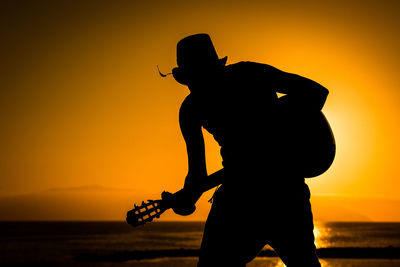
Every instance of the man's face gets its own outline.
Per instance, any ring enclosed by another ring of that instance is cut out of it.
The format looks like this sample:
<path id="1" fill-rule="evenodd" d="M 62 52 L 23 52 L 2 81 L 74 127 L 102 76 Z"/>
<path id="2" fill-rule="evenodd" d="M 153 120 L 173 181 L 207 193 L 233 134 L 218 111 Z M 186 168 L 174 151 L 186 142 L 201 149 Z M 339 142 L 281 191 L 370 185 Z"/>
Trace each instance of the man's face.
<path id="1" fill-rule="evenodd" d="M 215 67 L 198 69 L 192 72 L 188 72 L 187 76 L 188 86 L 191 92 L 197 92 L 201 90 L 205 90 L 212 86 L 214 84 L 216 84 L 222 73 L 223 68 L 220 65 L 219 67 Z"/>

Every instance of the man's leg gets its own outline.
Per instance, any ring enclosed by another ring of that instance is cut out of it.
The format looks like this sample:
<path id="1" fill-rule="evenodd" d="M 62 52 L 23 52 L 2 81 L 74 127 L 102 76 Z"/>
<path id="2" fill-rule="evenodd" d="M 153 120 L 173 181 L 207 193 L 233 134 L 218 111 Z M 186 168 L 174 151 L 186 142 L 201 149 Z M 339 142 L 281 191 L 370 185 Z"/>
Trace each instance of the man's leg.
<path id="1" fill-rule="evenodd" d="M 199 258 L 198 267 L 222 266 L 239 267 L 244 267 L 249 262 L 254 259 L 266 243 L 262 234 L 258 231 L 258 227 L 246 217 L 246 211 L 244 210 L 243 199 L 239 200 L 237 196 L 232 197 L 232 194 L 224 191 L 223 186 L 215 195 L 212 207 L 206 223 Z"/>
<path id="2" fill-rule="evenodd" d="M 311 205 L 308 198 L 301 203 L 300 201 L 287 207 L 287 212 L 281 216 L 282 220 L 276 227 L 270 245 L 280 257 L 287 267 L 296 266 L 321 267 L 316 252 L 316 248 L 314 243 L 313 224 L 313 218 L 311 209 Z M 302 204 L 299 207 L 298 203 Z"/>
<path id="3" fill-rule="evenodd" d="M 304 266 L 313 267 L 319 267 L 321 266 L 317 257 L 316 253 L 315 244 L 308 243 L 303 240 L 302 241 L 293 236 L 291 239 L 283 240 L 284 244 L 277 244 L 271 245 L 280 258 L 284 262 L 286 266 L 291 267 L 296 266 L 300 267 Z"/>

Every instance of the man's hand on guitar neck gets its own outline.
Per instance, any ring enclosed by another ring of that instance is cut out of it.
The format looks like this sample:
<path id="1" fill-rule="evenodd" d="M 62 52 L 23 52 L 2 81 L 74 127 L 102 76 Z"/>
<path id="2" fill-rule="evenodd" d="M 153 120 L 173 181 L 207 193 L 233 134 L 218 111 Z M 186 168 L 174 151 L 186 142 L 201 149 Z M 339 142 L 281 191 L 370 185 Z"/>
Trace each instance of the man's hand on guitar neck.
<path id="1" fill-rule="evenodd" d="M 196 208 L 195 204 L 204 192 L 212 188 L 221 184 L 223 180 L 224 174 L 223 168 L 222 169 L 208 176 L 202 177 L 187 177 L 185 181 L 185 185 L 183 189 L 173 194 L 168 192 L 162 192 L 162 199 L 169 204 L 167 205 L 172 208 L 176 214 L 185 216 L 193 213 Z"/>
<path id="2" fill-rule="evenodd" d="M 223 169 L 201 179 L 201 184 L 194 186 L 196 187 L 186 186 L 174 194 L 164 191 L 162 194 L 162 200 L 148 200 L 146 203 L 144 200 L 140 206 L 135 205 L 134 209 L 127 212 L 126 221 L 134 227 L 145 224 L 152 221 L 154 218 L 158 218 L 165 211 L 171 207 L 177 215 L 190 215 L 195 211 L 196 207 L 195 205 L 202 193 L 220 184 L 224 181 L 224 171 Z"/>
<path id="3" fill-rule="evenodd" d="M 193 191 L 189 189 L 184 188 L 180 190 L 173 194 L 169 192 L 164 191 L 161 196 L 162 196 L 162 200 L 167 202 L 169 206 L 173 209 L 176 214 L 184 216 L 192 214 L 195 211 L 196 207 L 195 205 L 198 199 L 201 197 L 202 193 L 201 191 Z"/>

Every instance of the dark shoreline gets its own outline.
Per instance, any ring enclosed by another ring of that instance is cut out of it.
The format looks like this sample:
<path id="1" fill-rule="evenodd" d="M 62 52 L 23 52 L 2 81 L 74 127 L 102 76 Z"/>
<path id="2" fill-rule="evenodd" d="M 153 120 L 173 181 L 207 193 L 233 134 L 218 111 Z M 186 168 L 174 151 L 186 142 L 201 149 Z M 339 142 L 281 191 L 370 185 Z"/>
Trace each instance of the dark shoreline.
<path id="1" fill-rule="evenodd" d="M 152 259 L 170 257 L 198 257 L 199 253 L 199 249 L 173 249 L 169 250 L 154 250 L 132 251 L 125 251 L 105 254 L 97 253 L 90 253 L 82 254 L 74 258 L 77 261 L 90 262 L 92 261 L 97 262 L 101 261 L 102 262 L 106 261 L 111 262 L 120 262 L 132 260 L 137 260 Z M 398 247 L 370 248 L 353 247 L 349 248 L 321 248 L 317 250 L 318 258 L 331 258 L 364 259 L 400 259 L 400 248 Z M 273 250 L 264 250 L 259 253 L 258 257 L 278 257 Z"/>

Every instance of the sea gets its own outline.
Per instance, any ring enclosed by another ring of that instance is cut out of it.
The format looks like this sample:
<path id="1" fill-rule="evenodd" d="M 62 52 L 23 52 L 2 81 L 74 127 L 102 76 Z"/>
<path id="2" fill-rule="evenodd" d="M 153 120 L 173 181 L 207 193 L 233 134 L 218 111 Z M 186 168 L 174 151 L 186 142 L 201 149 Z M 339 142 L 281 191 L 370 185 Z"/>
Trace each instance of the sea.
<path id="1" fill-rule="evenodd" d="M 196 266 L 204 226 L 204 222 L 155 222 L 142 226 L 134 228 L 124 222 L 0 222 L 0 266 L 95 266 L 170 267 L 174 266 L 191 267 Z M 315 222 L 316 245 L 322 266 L 400 266 L 400 223 L 350 222 Z M 268 245 L 266 246 L 256 259 L 249 263 L 248 267 L 285 266 Z"/>

